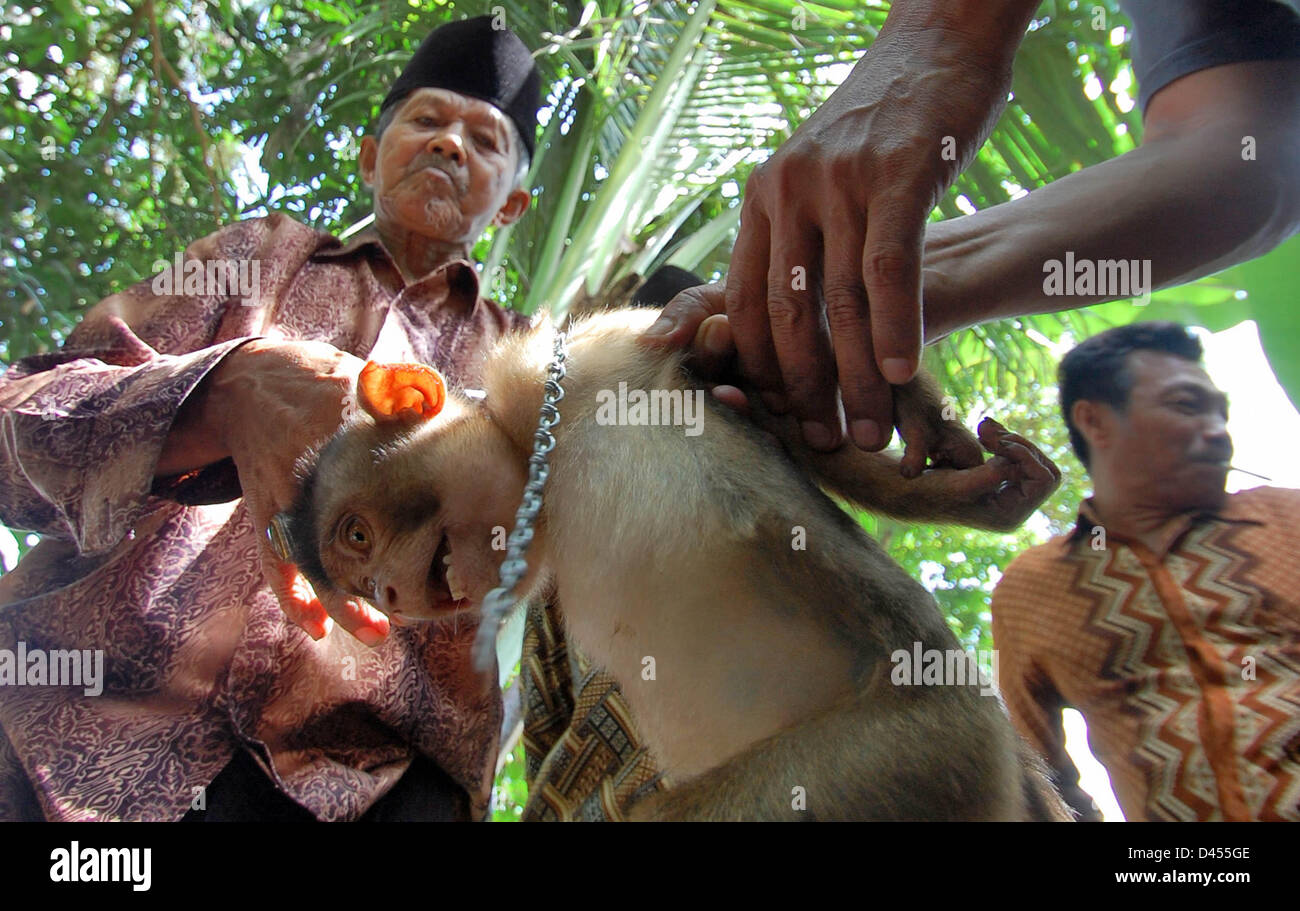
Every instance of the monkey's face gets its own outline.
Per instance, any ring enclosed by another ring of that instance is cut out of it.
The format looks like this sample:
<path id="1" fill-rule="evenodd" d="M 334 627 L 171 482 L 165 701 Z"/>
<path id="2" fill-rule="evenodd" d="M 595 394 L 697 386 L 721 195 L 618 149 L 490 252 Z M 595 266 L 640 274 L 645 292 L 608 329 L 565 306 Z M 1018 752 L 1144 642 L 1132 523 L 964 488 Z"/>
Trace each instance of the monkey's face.
<path id="1" fill-rule="evenodd" d="M 368 413 L 346 425 L 322 450 L 314 465 L 306 467 L 302 495 L 291 514 L 289 529 L 295 560 L 311 583 L 368 600 L 396 622 L 435 619 L 464 608 L 477 606 L 496 584 L 507 530 L 511 527 L 526 479 L 526 461 L 499 429 L 472 403 L 452 397 L 433 418 L 398 422 L 377 420 Z"/>

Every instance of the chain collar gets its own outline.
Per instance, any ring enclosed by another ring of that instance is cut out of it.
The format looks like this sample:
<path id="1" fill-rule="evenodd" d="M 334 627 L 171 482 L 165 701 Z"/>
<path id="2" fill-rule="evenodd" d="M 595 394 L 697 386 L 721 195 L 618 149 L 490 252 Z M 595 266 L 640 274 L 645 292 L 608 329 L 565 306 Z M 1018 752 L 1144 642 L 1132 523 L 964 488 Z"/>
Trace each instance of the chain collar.
<path id="1" fill-rule="evenodd" d="M 564 332 L 556 330 L 554 356 L 548 367 L 532 454 L 529 460 L 529 476 L 516 517 L 514 527 L 507 540 L 506 556 L 500 567 L 499 585 L 487 595 L 481 608 L 482 616 L 473 648 L 474 664 L 481 673 L 491 669 L 499 629 L 516 603 L 516 587 L 527 570 L 526 551 L 534 536 L 534 526 L 542 504 L 542 492 L 549 474 L 548 456 L 557 443 L 551 429 L 561 420 L 558 405 L 565 395 L 561 384 L 566 374 L 566 337 Z"/>

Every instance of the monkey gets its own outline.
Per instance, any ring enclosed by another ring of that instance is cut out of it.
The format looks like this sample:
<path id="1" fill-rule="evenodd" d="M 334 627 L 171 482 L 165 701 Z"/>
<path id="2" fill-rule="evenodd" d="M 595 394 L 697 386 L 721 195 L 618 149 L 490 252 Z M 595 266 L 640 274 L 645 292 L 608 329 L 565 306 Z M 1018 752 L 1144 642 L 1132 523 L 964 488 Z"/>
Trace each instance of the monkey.
<path id="1" fill-rule="evenodd" d="M 631 819 L 657 820 L 1067 820 L 1068 814 L 999 702 L 970 685 L 896 686 L 890 657 L 912 648 L 960 650 L 935 601 L 822 488 L 864 508 L 895 516 L 1006 530 L 1020 524 L 1050 491 L 1004 510 L 989 491 L 1017 476 L 1010 435 L 986 418 L 977 436 L 941 414 L 937 385 L 921 374 L 895 396 L 911 471 L 887 455 L 846 447 L 828 454 L 805 447 L 795 419 L 768 413 L 756 398 L 749 418 L 716 402 L 684 367 L 682 353 L 640 346 L 635 338 L 658 314 L 652 310 L 614 310 L 591 316 L 571 326 L 559 422 L 525 573 L 515 591 L 522 598 L 553 591 L 573 642 L 616 679 L 669 786 L 629 807 Z M 527 477 L 554 331 L 544 320 L 538 328 L 503 338 L 484 363 L 480 397 L 446 389 L 432 367 L 367 364 L 358 382 L 358 414 L 300 463 L 300 496 L 281 522 L 287 552 L 314 587 L 368 600 L 398 624 L 435 621 L 477 609 L 498 578 L 503 530 L 511 528 Z M 610 394 L 623 389 L 677 392 L 702 404 L 701 427 L 609 421 Z M 956 475 L 976 477 L 968 494 L 953 497 Z M 928 457 L 958 466 L 920 472 Z M 980 465 L 984 449 L 1001 453 Z"/>

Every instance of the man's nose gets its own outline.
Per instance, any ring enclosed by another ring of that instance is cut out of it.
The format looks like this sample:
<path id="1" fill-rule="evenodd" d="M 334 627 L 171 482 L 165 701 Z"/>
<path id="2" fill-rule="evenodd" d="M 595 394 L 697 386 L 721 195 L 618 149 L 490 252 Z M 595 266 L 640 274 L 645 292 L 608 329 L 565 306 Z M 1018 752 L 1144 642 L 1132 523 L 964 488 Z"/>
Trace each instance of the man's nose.
<path id="1" fill-rule="evenodd" d="M 1233 448 L 1231 437 L 1228 431 L 1226 419 L 1216 416 L 1205 429 L 1205 438 L 1213 447 L 1226 449 L 1230 454 Z"/>
<path id="2" fill-rule="evenodd" d="M 445 129 L 432 138 L 427 150 L 452 160 L 461 165 L 465 164 L 466 158 L 466 152 L 464 143 L 457 131 L 450 129 Z"/>

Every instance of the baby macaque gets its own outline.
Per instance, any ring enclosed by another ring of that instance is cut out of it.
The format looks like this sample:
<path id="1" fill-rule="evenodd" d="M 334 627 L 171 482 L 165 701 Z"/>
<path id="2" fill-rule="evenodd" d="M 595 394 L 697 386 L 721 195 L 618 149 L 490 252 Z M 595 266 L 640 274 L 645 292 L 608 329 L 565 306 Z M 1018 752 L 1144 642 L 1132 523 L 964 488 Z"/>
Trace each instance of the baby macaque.
<path id="1" fill-rule="evenodd" d="M 955 422 L 943 420 L 932 379 L 898 388 L 898 409 L 913 475 L 930 459 L 958 466 L 904 477 L 895 458 L 845 447 L 829 455 L 804 448 L 796 422 L 757 410 L 752 421 L 721 405 L 683 368 L 681 355 L 635 342 L 657 313 L 627 310 L 598 314 L 572 327 L 555 449 L 520 594 L 555 592 L 575 644 L 616 678 L 670 787 L 632 806 L 632 818 L 722 820 L 1000 820 L 1069 818 L 986 686 L 895 684 L 891 657 L 900 650 L 960 650 L 932 597 L 813 482 L 869 509 L 896 516 L 1001 529 L 1017 526 L 1056 485 L 1055 467 L 1026 442 L 987 420 L 979 438 L 995 456 L 982 464 L 980 441 Z M 481 400 L 444 389 L 435 371 L 417 366 L 368 364 L 358 384 L 362 413 L 303 465 L 303 494 L 286 522 L 293 557 L 313 585 L 366 598 L 398 623 L 442 618 L 478 607 L 497 582 L 503 544 L 525 485 L 554 333 L 546 326 L 504 340 L 486 362 Z M 679 421 L 639 422 L 631 404 L 632 402 L 680 401 Z M 1026 481 L 1043 488 L 1032 497 L 1012 489 Z"/>

